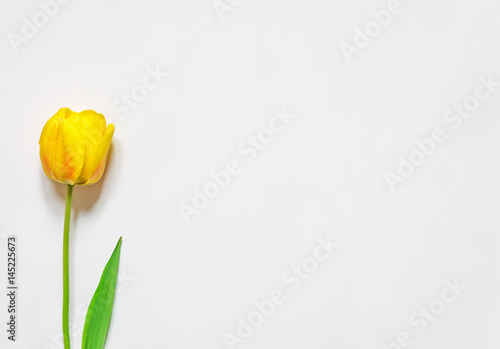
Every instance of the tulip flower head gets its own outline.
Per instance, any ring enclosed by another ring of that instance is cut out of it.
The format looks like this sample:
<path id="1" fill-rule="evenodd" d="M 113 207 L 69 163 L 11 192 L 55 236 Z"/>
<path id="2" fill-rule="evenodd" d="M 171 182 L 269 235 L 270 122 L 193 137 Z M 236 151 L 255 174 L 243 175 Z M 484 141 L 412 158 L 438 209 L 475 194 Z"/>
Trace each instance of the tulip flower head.
<path id="1" fill-rule="evenodd" d="M 78 113 L 72 111 L 68 108 L 61 108 L 53 117 L 48 120 L 44 127 L 39 141 L 40 149 L 40 157 L 45 174 L 54 181 L 71 185 L 90 185 L 96 183 L 101 177 L 105 168 L 108 153 L 115 128 L 113 124 L 107 125 L 103 115 L 91 110 L 86 110 Z"/>

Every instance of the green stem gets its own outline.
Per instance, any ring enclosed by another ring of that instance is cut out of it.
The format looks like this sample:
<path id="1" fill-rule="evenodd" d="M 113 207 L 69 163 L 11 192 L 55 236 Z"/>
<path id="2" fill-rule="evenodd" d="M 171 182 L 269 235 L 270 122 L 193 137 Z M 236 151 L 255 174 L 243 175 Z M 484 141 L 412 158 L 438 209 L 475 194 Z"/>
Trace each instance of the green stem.
<path id="1" fill-rule="evenodd" d="M 69 291 L 69 237 L 70 227 L 73 185 L 67 185 L 67 191 L 66 204 L 64 226 L 63 258 L 63 323 L 64 345 L 64 349 L 70 349 L 69 319 L 69 300 L 70 296 Z"/>

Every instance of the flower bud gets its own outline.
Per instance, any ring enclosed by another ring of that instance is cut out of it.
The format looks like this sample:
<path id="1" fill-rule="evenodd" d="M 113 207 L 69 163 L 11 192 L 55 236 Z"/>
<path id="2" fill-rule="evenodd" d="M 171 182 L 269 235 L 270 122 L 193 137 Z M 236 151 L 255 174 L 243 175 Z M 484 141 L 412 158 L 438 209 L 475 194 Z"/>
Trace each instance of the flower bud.
<path id="1" fill-rule="evenodd" d="M 103 115 L 91 110 L 83 111 L 79 113 L 72 111 L 68 108 L 61 108 L 53 117 L 48 120 L 44 127 L 39 141 L 40 149 L 40 157 L 45 174 L 51 179 L 58 182 L 71 185 L 90 185 L 96 183 L 101 177 L 105 168 L 107 156 L 115 128 L 113 124 L 106 125 L 106 121 Z"/>

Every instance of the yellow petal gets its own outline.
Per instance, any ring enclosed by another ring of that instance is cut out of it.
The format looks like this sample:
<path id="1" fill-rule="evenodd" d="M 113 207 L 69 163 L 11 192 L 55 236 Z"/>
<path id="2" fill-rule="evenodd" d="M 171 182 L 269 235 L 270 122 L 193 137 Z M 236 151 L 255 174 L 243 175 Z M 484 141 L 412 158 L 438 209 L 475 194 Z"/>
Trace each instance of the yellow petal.
<path id="1" fill-rule="evenodd" d="M 55 181 L 68 184 L 74 184 L 80 175 L 84 162 L 84 141 L 87 137 L 82 119 L 74 112 L 67 108 L 62 108 L 48 121 L 44 127 L 40 140 L 40 157 L 44 171 L 48 177 Z"/>
<path id="2" fill-rule="evenodd" d="M 81 172 L 80 176 L 76 182 L 76 184 L 83 185 L 90 185 L 96 183 L 101 177 L 104 171 L 110 146 L 115 128 L 113 124 L 109 124 L 103 136 L 98 143 L 93 141 L 91 136 L 85 155 L 85 162 Z M 97 131 L 97 128 L 93 129 Z"/>
<path id="3" fill-rule="evenodd" d="M 100 143 L 106 132 L 106 121 L 103 115 L 92 110 L 86 110 L 79 113 L 78 112 L 79 116 L 83 119 L 86 129 L 88 133 L 90 144 L 88 145 L 95 147 Z"/>

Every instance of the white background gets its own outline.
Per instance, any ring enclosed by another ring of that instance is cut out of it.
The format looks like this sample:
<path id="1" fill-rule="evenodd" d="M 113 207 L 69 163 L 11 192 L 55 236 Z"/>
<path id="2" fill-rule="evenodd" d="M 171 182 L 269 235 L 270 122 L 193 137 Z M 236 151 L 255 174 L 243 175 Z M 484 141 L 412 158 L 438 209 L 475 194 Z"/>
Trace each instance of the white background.
<path id="1" fill-rule="evenodd" d="M 500 317 L 500 185 L 500 120 L 500 86 L 456 129 L 442 118 L 446 111 L 475 93 L 481 75 L 500 82 L 500 4 L 493 0 L 460 1 L 402 0 L 399 13 L 349 63 L 340 47 L 343 42 L 353 45 L 356 27 L 363 28 L 372 18 L 370 12 L 387 9 L 388 1 L 232 1 L 231 10 L 220 17 L 210 1 L 72 1 L 62 6 L 37 33 L 14 49 L 8 34 L 22 35 L 23 16 L 31 20 L 42 9 L 37 0 L 3 1 L 0 13 L 0 96 L 1 102 L 0 151 L 0 271 L 1 295 L 6 287 L 6 234 L 18 235 L 18 342 L 10 343 L 2 324 L 0 348 L 59 349 L 62 290 L 62 229 L 65 187 L 51 182 L 42 172 L 37 143 L 44 123 L 62 106 L 76 111 L 95 109 L 117 126 L 105 177 L 96 186 L 75 188 L 71 246 L 71 319 L 77 330 L 72 337 L 73 347 L 79 348 L 86 304 L 97 286 L 101 272 L 119 236 L 123 236 L 121 269 L 125 274 L 118 293 L 107 348 L 226 348 L 224 333 L 236 334 L 238 316 L 245 319 L 255 308 L 253 302 L 267 299 L 274 288 L 285 292 L 286 301 L 237 348 L 377 349 L 395 340 L 402 330 L 413 338 L 408 348 L 499 348 Z M 231 159 L 241 163 L 242 172 L 187 224 L 178 209 L 182 203 L 191 204 L 193 192 L 211 181 L 208 173 L 220 171 Z M 392 192 L 383 175 L 388 171 L 397 174 L 400 158 L 419 148 L 413 142 L 429 138 L 436 127 L 445 130 L 447 140 Z M 282 279 L 283 273 L 313 254 L 317 238 L 329 236 L 341 246 L 294 292 Z M 297 116 L 252 162 L 238 152 L 238 145 L 268 125 L 276 107 Z M 439 299 L 447 278 L 468 287 L 422 332 L 408 321 L 413 313 Z M 112 104 L 141 84 L 148 68 L 170 73 L 125 118 Z M 0 323 L 7 323 L 7 297 L 0 297 Z"/>

